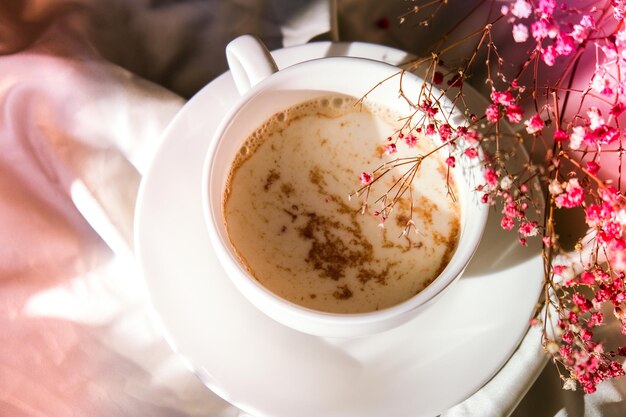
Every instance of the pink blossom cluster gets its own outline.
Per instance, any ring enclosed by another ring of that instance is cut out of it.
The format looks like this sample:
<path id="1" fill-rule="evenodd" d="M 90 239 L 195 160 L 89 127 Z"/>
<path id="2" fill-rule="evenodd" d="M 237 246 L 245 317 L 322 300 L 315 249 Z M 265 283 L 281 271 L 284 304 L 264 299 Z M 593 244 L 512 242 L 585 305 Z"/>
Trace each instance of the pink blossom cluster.
<path id="1" fill-rule="evenodd" d="M 493 124 L 498 123 L 504 115 L 508 122 L 514 124 L 520 123 L 523 119 L 524 113 L 522 106 L 518 104 L 520 93 L 520 89 L 516 82 L 512 82 L 509 90 L 505 91 L 499 91 L 494 89 L 490 94 L 491 104 L 485 109 L 485 116 L 488 122 Z M 534 115 L 523 122 L 526 130 L 529 134 L 536 134 L 541 132 L 545 126 L 545 122 L 539 113 L 535 113 Z M 514 90 L 517 96 L 512 95 Z"/>
<path id="2" fill-rule="evenodd" d="M 573 209 L 584 210 L 586 224 L 591 230 L 584 243 L 593 249 L 592 255 L 584 259 L 585 270 L 577 276 L 571 264 L 550 265 L 553 259 L 548 258 L 551 286 L 559 300 L 549 306 L 558 314 L 558 331 L 555 340 L 545 335 L 545 347 L 564 372 L 564 387 L 573 389 L 579 384 L 586 393 L 595 392 L 597 384 L 606 379 L 624 376 L 624 367 L 613 358 L 618 355 L 626 357 L 626 344 L 612 351 L 606 351 L 602 342 L 595 340 L 594 329 L 607 321 L 600 308 L 606 303 L 612 303 L 615 318 L 620 321 L 622 332 L 626 336 L 626 200 L 622 193 L 600 179 L 602 152 L 621 148 L 625 132 L 620 118 L 626 109 L 624 74 L 626 70 L 626 47 L 625 2 L 613 0 L 602 5 L 576 9 L 563 0 L 511 0 L 500 10 L 511 26 L 513 39 L 519 43 L 534 41 L 525 66 L 536 68 L 532 79 L 536 79 L 541 63 L 556 70 L 564 68 L 566 73 L 585 51 L 592 51 L 596 61 L 587 82 L 577 93 L 580 100 L 574 114 L 564 118 L 559 109 L 563 97 L 570 92 L 562 84 L 551 87 L 554 93 L 552 101 L 549 88 L 543 102 L 539 97 L 541 92 L 531 85 L 519 86 L 519 75 L 503 89 L 498 89 L 494 83 L 484 118 L 490 125 L 499 127 L 503 121 L 518 126 L 517 131 L 523 132 L 532 140 L 552 149 L 545 153 L 549 176 L 546 180 L 549 205 L 556 209 Z M 527 238 L 543 234 L 544 247 L 551 253 L 558 248 L 558 237 L 526 217 L 528 197 L 520 186 L 520 179 L 507 175 L 503 167 L 492 165 L 486 168 L 483 201 L 490 204 L 502 203 L 500 226 L 504 229 L 518 231 L 520 244 L 525 245 Z M 530 99 L 534 104 L 534 112 L 525 116 L 523 107 Z M 566 162 L 570 168 L 562 168 Z"/>
<path id="3" fill-rule="evenodd" d="M 512 91 L 501 91 L 493 90 L 490 97 L 493 104 L 489 105 L 485 113 L 488 121 L 495 124 L 504 114 L 510 123 L 518 123 L 522 120 L 524 112 L 520 105 L 517 102 L 517 98 L 513 95 Z"/>
<path id="4" fill-rule="evenodd" d="M 531 36 L 537 44 L 536 48 L 540 53 L 545 64 L 549 66 L 555 65 L 557 58 L 562 56 L 566 57 L 572 55 L 578 46 L 584 43 L 595 28 L 595 22 L 593 16 L 589 14 L 583 14 L 578 21 L 573 24 L 563 24 L 561 17 L 557 15 L 557 12 L 567 13 L 566 3 L 558 4 L 556 0 L 539 0 L 532 3 L 526 0 L 517 0 L 502 7 L 501 13 L 509 17 L 509 21 L 512 25 L 512 31 L 513 39 L 518 43 L 526 43 Z"/>
<path id="5" fill-rule="evenodd" d="M 605 317 L 601 310 L 604 303 L 608 302 L 612 303 L 615 317 L 622 323 L 622 333 L 626 334 L 626 318 L 623 311 L 623 307 L 626 300 L 626 289 L 624 281 L 624 273 L 604 269 L 596 265 L 590 267 L 577 276 L 571 274 L 571 268 L 566 265 L 554 265 L 552 269 L 553 276 L 568 277 L 563 284 L 572 290 L 571 298 L 564 300 L 557 324 L 560 336 L 559 343 L 552 346 L 554 358 L 565 365 L 572 372 L 573 381 L 577 381 L 586 393 L 594 393 L 598 384 L 606 379 L 624 376 L 625 372 L 621 364 L 613 358 L 618 355 L 626 357 L 626 345 L 620 346 L 615 350 L 606 352 L 603 344 L 593 340 L 595 327 L 605 324 Z M 582 293 L 583 289 L 592 290 L 593 297 L 589 298 Z"/>
<path id="6" fill-rule="evenodd" d="M 595 236 L 598 244 L 606 255 L 611 266 L 612 270 L 622 273 L 626 273 L 626 202 L 623 196 L 612 187 L 607 187 L 600 190 L 600 200 L 593 204 L 589 204 L 585 209 L 585 219 L 590 228 L 596 231 Z"/>
<path id="7" fill-rule="evenodd" d="M 561 340 L 561 345 L 557 353 L 558 359 L 574 372 L 572 378 L 582 386 L 584 392 L 589 394 L 596 391 L 596 386 L 603 381 L 610 378 L 618 378 L 626 374 L 620 362 L 610 358 L 617 353 L 606 354 L 602 344 L 593 341 L 593 331 L 588 328 L 581 328 L 579 325 L 560 321 L 561 328 L 573 328 L 573 331 L 565 331 Z M 585 323 L 591 328 L 597 321 L 602 319 L 594 315 L 596 321 L 590 319 Z M 625 353 L 623 348 L 618 350 L 620 355 Z M 574 388 L 567 386 L 567 379 L 565 383 L 565 388 Z"/>
<path id="8" fill-rule="evenodd" d="M 443 108 L 432 93 L 409 100 L 416 111 L 409 135 L 399 132 L 388 140 L 382 151 L 392 156 L 403 143 L 411 147 L 424 137 L 446 144 L 451 150 L 445 161 L 448 170 L 458 169 L 459 158 L 480 158 L 484 166 L 482 185 L 476 187 L 483 202 L 498 207 L 501 229 L 517 233 L 521 246 L 537 236 L 542 239 L 546 281 L 544 297 L 547 317 L 558 318 L 555 334 L 549 332 L 550 323 L 543 322 L 538 314 L 531 322 L 544 324 L 543 346 L 552 356 L 567 389 L 581 388 L 591 394 L 604 379 L 624 376 L 624 369 L 615 356 L 626 357 L 626 342 L 612 350 L 598 339 L 596 328 L 616 318 L 626 337 L 626 202 L 621 185 L 601 177 L 608 174 L 623 184 L 622 163 L 611 164 L 611 160 L 626 161 L 625 127 L 626 89 L 626 0 L 571 1 L 563 0 L 503 0 L 500 14 L 464 39 L 476 39 L 476 33 L 483 35 L 467 65 L 453 70 L 441 68 L 445 51 L 454 49 L 455 43 L 433 52 L 428 69 L 432 83 L 446 93 L 459 103 L 465 103 L 463 80 L 483 71 L 472 72 L 471 65 L 487 64 L 486 79 L 476 81 L 491 87 L 489 103 L 481 116 L 465 113 L 473 128 L 452 126 L 445 122 L 449 110 Z M 575 262 L 558 264 L 562 251 L 556 214 L 562 210 L 576 210 L 584 214 L 588 231 L 576 243 Z M 492 30 L 496 24 L 509 25 L 514 42 L 526 46 L 526 52 L 504 61 Z M 520 143 L 532 152 L 534 157 L 518 166 Z M 379 173 L 361 173 L 361 185 L 369 187 Z M 540 183 L 547 192 L 545 203 L 535 198 Z M 606 316 L 603 309 L 612 305 L 615 318 Z M 487 60 L 475 59 L 483 53 L 487 54 Z M 450 2 L 438 0 L 442 7 Z M 384 210 L 375 214 L 385 218 Z"/>
<path id="9" fill-rule="evenodd" d="M 587 117 L 579 118 L 585 123 L 582 125 L 573 126 L 569 135 L 569 145 L 570 149 L 577 150 L 583 148 L 599 149 L 605 145 L 610 145 L 616 142 L 620 137 L 620 132 L 618 128 L 607 123 L 604 118 L 600 109 L 596 107 L 590 107 L 587 112 Z M 611 107 L 611 118 L 615 117 L 623 111 L 621 102 Z"/>
<path id="10" fill-rule="evenodd" d="M 525 247 L 527 243 L 527 238 L 536 236 L 541 234 L 541 228 L 536 221 L 529 219 L 527 213 L 529 206 L 530 197 L 528 194 L 528 186 L 525 184 L 514 184 L 514 179 L 491 167 L 486 167 L 483 175 L 485 183 L 479 186 L 477 191 L 483 192 L 482 197 L 482 203 L 494 205 L 496 201 L 503 201 L 502 218 L 501 216 L 500 225 L 503 229 L 508 231 L 512 230 L 517 226 L 517 232 L 519 235 L 519 243 Z"/>
<path id="11" fill-rule="evenodd" d="M 572 178 L 562 184 L 555 180 L 549 186 L 549 191 L 554 199 L 555 205 L 559 208 L 573 208 L 582 206 L 585 196 L 585 192 L 583 188 L 580 184 L 578 178 Z"/>
<path id="12" fill-rule="evenodd" d="M 423 92 L 424 98 L 419 101 L 420 118 L 416 124 L 407 124 L 401 129 L 386 138 L 385 144 L 381 146 L 381 155 L 392 156 L 396 155 L 400 146 L 415 148 L 420 140 L 430 140 L 435 149 L 442 148 L 446 149 L 450 152 L 444 161 L 448 169 L 456 168 L 457 158 L 477 159 L 481 156 L 480 145 L 483 138 L 474 125 L 453 126 L 440 116 L 440 110 L 441 106 L 437 99 L 433 98 L 429 92 Z M 418 156 L 408 162 L 406 157 L 393 159 L 384 163 L 372 172 L 364 171 L 360 173 L 359 178 L 361 188 L 353 194 L 358 196 L 370 189 L 374 182 L 387 173 L 395 164 L 405 166 L 411 164 L 419 165 L 422 156 Z M 403 190 L 396 190 L 392 193 L 394 187 L 404 187 L 405 182 L 399 181 L 379 200 L 383 206 L 380 210 L 376 210 L 372 214 L 380 220 L 379 226 L 383 227 L 395 201 L 393 198 L 387 199 L 387 195 L 403 195 Z M 472 117 L 472 121 L 476 122 L 478 118 Z"/>

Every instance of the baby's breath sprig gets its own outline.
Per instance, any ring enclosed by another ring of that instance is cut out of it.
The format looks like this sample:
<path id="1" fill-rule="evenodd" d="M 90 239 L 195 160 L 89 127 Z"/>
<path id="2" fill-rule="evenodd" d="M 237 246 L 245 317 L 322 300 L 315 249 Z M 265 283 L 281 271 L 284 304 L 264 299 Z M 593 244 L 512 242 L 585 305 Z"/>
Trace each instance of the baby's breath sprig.
<path id="1" fill-rule="evenodd" d="M 399 94 L 414 110 L 394 137 L 388 138 L 384 151 L 392 156 L 399 146 L 412 146 L 418 138 L 424 136 L 445 147 L 453 147 L 461 138 L 465 146 L 460 157 L 477 158 L 481 154 L 484 165 L 484 182 L 476 189 L 484 203 L 495 207 L 503 230 L 517 232 L 521 246 L 532 238 L 541 239 L 544 276 L 543 309 L 539 309 L 530 324 L 543 326 L 542 344 L 560 374 L 565 389 L 581 388 L 591 394 L 602 380 L 624 376 L 624 369 L 617 357 L 626 357 L 626 343 L 613 347 L 606 346 L 593 331 L 608 321 L 605 311 L 609 310 L 626 338 L 626 199 L 623 193 L 624 117 L 626 106 L 626 3 L 622 0 L 583 1 L 535 0 L 511 0 L 501 2 L 481 2 L 450 27 L 424 56 L 416 59 L 393 77 L 400 77 Z M 364 200 L 364 209 L 368 208 L 371 186 L 394 167 L 406 167 L 406 173 L 395 181 L 386 194 L 375 197 L 381 209 L 374 213 L 384 221 L 400 198 L 410 191 L 410 183 L 426 155 L 391 160 L 371 173 L 361 173 L 361 188 L 354 194 Z M 417 21 L 417 28 L 430 26 L 449 5 L 447 0 L 412 1 L 412 7 L 398 19 L 400 24 Z M 578 239 L 569 253 L 559 234 L 558 212 L 582 211 L 585 231 Z M 469 110 L 466 81 L 489 88 L 488 104 L 474 114 Z M 495 40 L 495 28 L 509 30 L 509 44 L 525 47 L 527 53 L 504 59 Z M 401 81 L 406 71 L 415 72 L 427 81 L 418 91 L 406 91 Z M 470 52 L 458 65 L 448 58 L 457 49 L 470 45 Z M 530 151 L 530 160 L 521 165 L 510 163 L 521 159 L 516 154 L 521 148 Z M 463 113 L 468 123 L 459 127 L 449 121 L 456 112 Z M 477 18 L 476 10 L 488 3 L 492 6 L 486 20 Z M 450 153 L 446 160 L 448 171 L 455 169 L 458 155 Z"/>

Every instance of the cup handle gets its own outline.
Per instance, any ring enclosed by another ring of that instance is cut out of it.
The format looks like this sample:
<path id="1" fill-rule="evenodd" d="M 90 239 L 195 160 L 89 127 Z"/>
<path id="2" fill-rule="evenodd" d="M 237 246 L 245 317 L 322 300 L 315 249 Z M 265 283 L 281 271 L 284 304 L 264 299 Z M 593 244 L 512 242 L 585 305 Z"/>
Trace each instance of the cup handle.
<path id="1" fill-rule="evenodd" d="M 265 78 L 278 71 L 277 66 L 270 53 L 263 43 L 256 37 L 252 35 L 243 35 L 229 42 L 226 48 L 226 55 L 229 68 L 234 79 L 237 90 L 242 95 L 256 84 Z"/>

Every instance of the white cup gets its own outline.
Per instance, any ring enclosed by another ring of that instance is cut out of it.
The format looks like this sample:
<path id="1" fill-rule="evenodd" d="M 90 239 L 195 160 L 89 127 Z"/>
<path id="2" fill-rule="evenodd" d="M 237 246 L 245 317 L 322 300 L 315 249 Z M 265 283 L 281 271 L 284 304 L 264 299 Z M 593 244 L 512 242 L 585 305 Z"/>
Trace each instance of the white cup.
<path id="1" fill-rule="evenodd" d="M 374 312 L 347 314 L 321 312 L 297 305 L 274 294 L 247 272 L 231 246 L 227 233 L 223 205 L 225 188 L 232 161 L 247 137 L 274 114 L 308 100 L 333 94 L 347 95 L 359 98 L 369 91 L 366 99 L 396 110 L 401 114 L 409 114 L 411 109 L 405 100 L 399 98 L 397 82 L 384 83 L 372 90 L 375 85 L 398 72 L 399 68 L 375 60 L 347 57 L 329 57 L 303 62 L 278 71 L 270 54 L 260 41 L 248 34 L 231 41 L 226 50 L 229 66 L 237 87 L 242 96 L 226 116 L 215 133 L 207 153 L 203 172 L 202 195 L 206 224 L 213 246 L 226 273 L 238 290 L 259 310 L 284 325 L 309 334 L 331 337 L 351 337 L 367 335 L 390 329 L 408 321 L 442 294 L 464 271 L 480 242 L 488 214 L 488 206 L 480 202 L 474 188 L 483 181 L 482 166 L 474 161 L 471 165 L 459 166 L 452 170 L 456 180 L 461 208 L 461 231 L 458 246 L 449 263 L 434 281 L 412 298 L 391 307 Z M 404 89 L 417 91 L 424 81 L 413 74 L 405 73 L 402 81 Z M 451 119 L 452 124 L 461 125 L 466 121 L 458 111 Z M 440 101 L 452 109 L 451 104 L 445 98 Z"/>

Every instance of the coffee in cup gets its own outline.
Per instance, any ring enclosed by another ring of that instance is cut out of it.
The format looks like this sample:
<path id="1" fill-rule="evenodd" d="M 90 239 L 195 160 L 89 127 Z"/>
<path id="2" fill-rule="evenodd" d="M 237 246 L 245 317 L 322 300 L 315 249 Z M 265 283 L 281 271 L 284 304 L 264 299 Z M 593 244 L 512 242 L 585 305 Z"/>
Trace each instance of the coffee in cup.
<path id="1" fill-rule="evenodd" d="M 389 137 L 395 140 L 405 124 L 400 115 L 387 107 L 360 103 L 355 96 L 330 95 L 309 100 L 274 114 L 247 138 L 231 165 L 224 198 L 224 215 L 229 241 L 248 272 L 266 288 L 290 302 L 316 310 L 335 313 L 363 313 L 387 308 L 412 298 L 434 280 L 446 266 L 457 246 L 460 229 L 460 206 L 451 196 L 456 194 L 454 179 L 449 178 L 445 158 L 448 154 L 443 149 L 423 160 L 403 195 L 396 203 L 388 218 L 382 224 L 374 203 L 364 208 L 362 198 L 347 198 L 359 183 L 359 172 L 388 164 L 392 169 L 372 185 L 371 196 L 383 195 L 408 171 L 412 163 L 392 167 L 393 162 L 430 152 L 436 145 L 430 137 L 415 136 L 411 147 L 399 142 L 396 154 L 388 155 L 383 151 Z"/>

